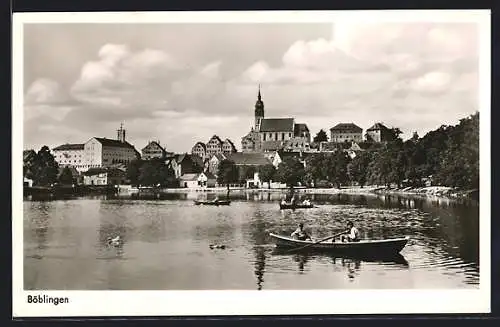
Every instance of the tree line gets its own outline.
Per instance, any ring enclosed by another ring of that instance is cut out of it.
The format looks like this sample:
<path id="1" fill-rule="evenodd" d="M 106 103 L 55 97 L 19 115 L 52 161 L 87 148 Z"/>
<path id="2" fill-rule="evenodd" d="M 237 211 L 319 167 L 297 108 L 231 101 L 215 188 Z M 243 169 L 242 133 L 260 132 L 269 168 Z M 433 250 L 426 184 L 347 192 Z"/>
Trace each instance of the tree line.
<path id="1" fill-rule="evenodd" d="M 401 132 L 398 128 L 387 129 L 388 142 L 373 144 L 363 151 L 358 151 L 352 159 L 345 150 L 349 145 L 340 143 L 335 151 L 331 152 L 308 153 L 304 160 L 294 156 L 286 156 L 277 168 L 270 164 L 255 168 L 263 182 L 277 181 L 291 187 L 300 185 L 313 187 L 323 185 L 334 186 L 339 188 L 344 185 L 389 185 L 421 187 L 425 185 L 425 181 L 431 179 L 433 185 L 449 186 L 464 189 L 475 189 L 479 187 L 479 112 L 461 120 L 459 124 L 454 126 L 443 125 L 437 129 L 428 133 L 422 138 L 415 134 L 411 139 L 404 141 L 400 138 Z M 225 184 L 242 182 L 241 175 L 231 161 L 225 160 L 218 167 L 218 183 Z M 324 140 L 325 134 L 320 132 L 314 140 Z"/>

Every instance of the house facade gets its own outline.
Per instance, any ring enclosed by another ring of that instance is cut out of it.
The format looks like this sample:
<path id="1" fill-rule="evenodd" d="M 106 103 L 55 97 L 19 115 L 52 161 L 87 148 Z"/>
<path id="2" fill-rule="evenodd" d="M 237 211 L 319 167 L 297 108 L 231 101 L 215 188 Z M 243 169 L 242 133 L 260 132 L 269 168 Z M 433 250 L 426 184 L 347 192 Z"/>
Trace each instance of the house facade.
<path id="1" fill-rule="evenodd" d="M 166 154 L 166 152 L 164 148 L 160 145 L 159 141 L 150 141 L 141 151 L 141 155 L 142 159 L 146 160 L 155 159 L 153 158 L 161 159 L 165 158 Z"/>
<path id="2" fill-rule="evenodd" d="M 83 173 L 83 181 L 84 185 L 117 185 L 124 184 L 126 177 L 126 173 L 120 169 L 112 168 L 92 168 Z"/>
<path id="3" fill-rule="evenodd" d="M 63 144 L 52 149 L 53 156 L 58 165 L 62 167 L 68 166 L 69 167 L 73 167 L 80 172 L 85 170 L 86 163 L 85 160 L 84 144 Z"/>
<path id="4" fill-rule="evenodd" d="M 349 142 L 353 141 L 355 142 L 359 142 L 363 141 L 363 129 L 353 123 L 340 123 L 330 129 L 330 138 L 331 142 L 340 143 L 345 142 Z"/>
<path id="5" fill-rule="evenodd" d="M 190 154 L 198 156 L 204 160 L 205 160 L 207 156 L 206 145 L 202 142 L 197 142 L 193 147 Z"/>
<path id="6" fill-rule="evenodd" d="M 222 152 L 222 148 L 223 142 L 217 135 L 213 135 L 211 139 L 207 142 L 206 147 L 206 153 L 208 157 L 210 157 L 215 154 L 217 153 L 221 153 Z"/>
<path id="7" fill-rule="evenodd" d="M 373 126 L 368 129 L 367 130 L 366 134 L 367 138 L 367 141 L 376 142 L 384 142 L 388 141 L 390 137 L 390 133 L 388 128 L 384 125 L 381 123 L 375 123 Z"/>
<path id="8" fill-rule="evenodd" d="M 222 153 L 226 155 L 237 152 L 236 148 L 232 141 L 229 139 L 225 139 L 223 143 L 222 144 Z"/>
<path id="9" fill-rule="evenodd" d="M 223 154 L 221 153 L 213 155 L 209 160 L 208 169 L 208 170 L 210 173 L 216 176 L 217 176 L 218 172 L 218 168 L 220 163 L 225 159 L 228 158 Z"/>

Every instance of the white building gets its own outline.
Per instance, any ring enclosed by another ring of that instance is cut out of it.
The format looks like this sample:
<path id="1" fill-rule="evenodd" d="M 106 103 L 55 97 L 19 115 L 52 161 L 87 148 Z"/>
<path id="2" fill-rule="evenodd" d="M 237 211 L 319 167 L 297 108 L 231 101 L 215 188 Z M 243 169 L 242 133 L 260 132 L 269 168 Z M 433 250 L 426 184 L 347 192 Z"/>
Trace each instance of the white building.
<path id="1" fill-rule="evenodd" d="M 68 166 L 76 168 L 78 172 L 84 172 L 92 168 L 102 168 L 115 166 L 118 164 L 127 164 L 137 158 L 137 152 L 133 145 L 132 145 L 125 140 L 125 131 L 121 125 L 116 140 L 111 139 L 94 137 L 83 144 L 64 144 L 53 149 L 55 159 L 60 166 Z"/>
<path id="2" fill-rule="evenodd" d="M 85 169 L 86 166 L 84 148 L 84 144 L 64 144 L 52 149 L 53 154 L 54 158 L 58 165 L 62 167 L 66 166 L 75 167 L 79 172 L 84 171 L 89 168 Z"/>

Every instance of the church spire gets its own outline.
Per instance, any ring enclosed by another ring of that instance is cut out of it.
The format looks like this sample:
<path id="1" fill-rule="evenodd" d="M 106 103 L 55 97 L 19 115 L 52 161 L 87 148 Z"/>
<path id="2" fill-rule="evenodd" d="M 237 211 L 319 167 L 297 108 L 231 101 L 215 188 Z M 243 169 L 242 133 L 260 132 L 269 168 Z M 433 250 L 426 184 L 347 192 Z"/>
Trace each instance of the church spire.
<path id="1" fill-rule="evenodd" d="M 261 94 L 260 90 L 261 86 L 259 82 L 258 91 L 258 101 L 261 101 Z"/>
<path id="2" fill-rule="evenodd" d="M 261 86 L 259 83 L 258 90 L 258 98 L 255 105 L 255 129 L 258 130 L 260 129 L 260 122 L 264 117 L 264 104 L 262 100 L 261 93 Z"/>

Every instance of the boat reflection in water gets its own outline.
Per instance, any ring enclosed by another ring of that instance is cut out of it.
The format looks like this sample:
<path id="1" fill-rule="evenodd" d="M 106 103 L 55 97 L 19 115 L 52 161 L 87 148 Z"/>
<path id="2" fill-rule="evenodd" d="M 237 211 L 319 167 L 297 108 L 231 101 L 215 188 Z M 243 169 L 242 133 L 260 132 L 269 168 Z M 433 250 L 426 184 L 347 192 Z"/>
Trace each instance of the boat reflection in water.
<path id="1" fill-rule="evenodd" d="M 329 253 L 324 251 L 312 250 L 307 251 L 307 252 L 293 253 L 284 249 L 276 248 L 270 253 L 275 257 L 291 257 L 293 261 L 298 264 L 298 270 L 300 274 L 304 274 L 304 268 L 309 261 L 324 258 L 329 258 L 332 264 L 337 265 L 339 264 L 348 270 L 348 277 L 353 280 L 358 270 L 359 272 L 362 263 L 383 264 L 387 265 L 388 264 L 396 268 L 405 269 L 409 269 L 409 264 L 405 257 L 399 253 L 375 255 L 351 254 L 345 254 Z"/>

